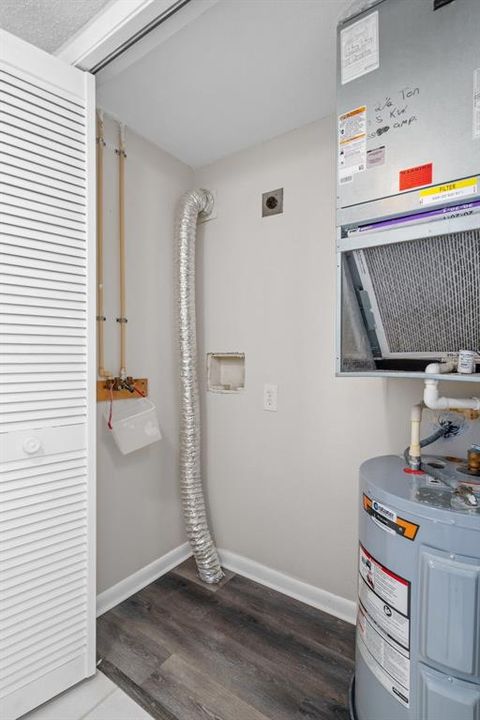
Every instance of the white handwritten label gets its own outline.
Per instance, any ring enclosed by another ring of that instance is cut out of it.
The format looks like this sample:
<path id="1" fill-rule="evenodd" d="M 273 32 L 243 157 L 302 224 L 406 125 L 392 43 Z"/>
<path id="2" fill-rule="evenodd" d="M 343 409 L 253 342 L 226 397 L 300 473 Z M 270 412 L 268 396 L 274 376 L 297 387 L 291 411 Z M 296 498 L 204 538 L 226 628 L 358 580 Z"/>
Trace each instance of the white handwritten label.
<path id="1" fill-rule="evenodd" d="M 378 12 L 375 12 L 343 29 L 340 34 L 341 56 L 341 83 L 345 84 L 374 70 L 379 67 L 379 43 Z"/>
<path id="2" fill-rule="evenodd" d="M 480 138 L 480 67 L 474 71 L 473 80 L 473 138 L 476 139 Z"/>

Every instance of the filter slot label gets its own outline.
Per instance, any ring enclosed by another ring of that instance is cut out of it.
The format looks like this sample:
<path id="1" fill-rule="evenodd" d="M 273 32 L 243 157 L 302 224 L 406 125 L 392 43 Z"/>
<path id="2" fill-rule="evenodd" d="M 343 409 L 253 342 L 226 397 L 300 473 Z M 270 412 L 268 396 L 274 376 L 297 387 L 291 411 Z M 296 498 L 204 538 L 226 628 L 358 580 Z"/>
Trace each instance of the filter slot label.
<path id="1" fill-rule="evenodd" d="M 365 662 L 377 679 L 402 705 L 409 707 L 410 681 L 410 597 L 411 583 L 382 565 L 360 544 L 359 548 L 358 607 L 357 630 L 357 646 Z"/>
<path id="2" fill-rule="evenodd" d="M 478 189 L 478 177 L 472 177 L 466 179 L 425 189 L 419 192 L 419 200 L 421 205 L 427 205 L 442 201 L 449 201 L 476 193 Z"/>

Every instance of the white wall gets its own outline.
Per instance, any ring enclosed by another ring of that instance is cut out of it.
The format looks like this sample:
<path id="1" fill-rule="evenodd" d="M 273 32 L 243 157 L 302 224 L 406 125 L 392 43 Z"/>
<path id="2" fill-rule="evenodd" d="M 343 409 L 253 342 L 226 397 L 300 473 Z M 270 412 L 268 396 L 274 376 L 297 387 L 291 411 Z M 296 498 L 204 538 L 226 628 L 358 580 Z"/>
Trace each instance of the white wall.
<path id="1" fill-rule="evenodd" d="M 192 186 L 192 172 L 190 168 L 141 138 L 127 131 L 126 192 L 127 294 L 127 364 L 130 375 L 149 378 L 151 398 L 158 407 L 163 438 L 161 442 L 126 456 L 120 454 L 106 428 L 104 418 L 99 416 L 98 446 L 98 592 L 105 590 L 185 541 L 177 487 L 177 397 L 174 316 L 173 226 L 175 206 L 181 194 Z M 118 240 L 118 161 L 111 146 L 117 144 L 116 125 L 107 120 L 107 148 L 105 153 L 105 271 L 106 367 L 118 374 L 119 327 L 115 320 L 118 315 L 118 256 L 116 252 Z"/>
<path id="2" fill-rule="evenodd" d="M 374 455 L 401 452 L 407 443 L 409 407 L 421 397 L 422 381 L 334 378 L 335 254 L 335 119 L 328 118 L 227 158 L 196 172 L 196 184 L 217 191 L 217 218 L 204 225 L 199 244 L 199 308 L 202 343 L 201 363 L 204 367 L 205 352 L 241 351 L 246 353 L 246 390 L 240 395 L 206 394 L 205 464 L 210 512 L 218 545 L 345 598 L 354 599 L 357 538 L 357 469 L 362 460 Z M 285 214 L 261 219 L 261 192 L 285 187 Z M 274 383 L 279 385 L 279 408 L 277 413 L 263 411 L 263 383 Z M 466 394 L 469 387 L 445 383 L 446 392 Z"/>

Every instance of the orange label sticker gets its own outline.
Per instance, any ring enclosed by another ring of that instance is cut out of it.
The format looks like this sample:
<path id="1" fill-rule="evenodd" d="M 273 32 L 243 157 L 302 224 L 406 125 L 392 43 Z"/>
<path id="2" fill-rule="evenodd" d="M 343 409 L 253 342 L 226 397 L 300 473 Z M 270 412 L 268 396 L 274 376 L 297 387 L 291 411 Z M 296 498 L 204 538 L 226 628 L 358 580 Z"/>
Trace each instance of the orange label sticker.
<path id="1" fill-rule="evenodd" d="M 379 525 L 388 532 L 397 534 L 402 537 L 414 541 L 420 527 L 419 525 L 402 518 L 397 515 L 394 511 L 378 501 L 372 499 L 363 493 L 363 508 L 371 517 Z"/>
<path id="2" fill-rule="evenodd" d="M 399 190 L 402 191 L 426 185 L 430 185 L 432 183 L 433 173 L 433 167 L 432 163 L 426 164 L 401 170 L 399 174 Z"/>

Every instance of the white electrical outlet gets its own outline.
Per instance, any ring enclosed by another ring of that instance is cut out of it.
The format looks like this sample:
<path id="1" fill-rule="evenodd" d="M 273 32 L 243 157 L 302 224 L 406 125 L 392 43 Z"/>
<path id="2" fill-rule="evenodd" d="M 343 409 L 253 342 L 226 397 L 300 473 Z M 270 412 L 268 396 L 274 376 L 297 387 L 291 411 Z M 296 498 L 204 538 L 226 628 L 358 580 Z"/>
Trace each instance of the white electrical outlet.
<path id="1" fill-rule="evenodd" d="M 274 412 L 278 411 L 278 385 L 272 384 L 264 384 L 264 410 Z"/>

